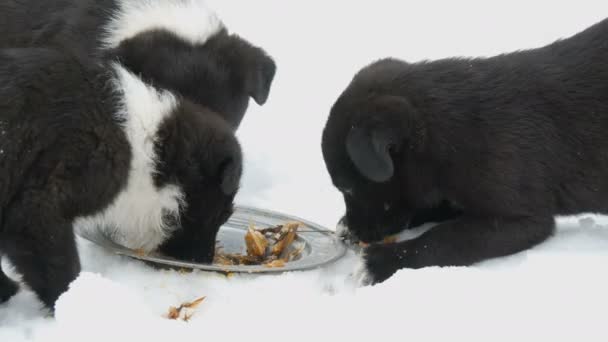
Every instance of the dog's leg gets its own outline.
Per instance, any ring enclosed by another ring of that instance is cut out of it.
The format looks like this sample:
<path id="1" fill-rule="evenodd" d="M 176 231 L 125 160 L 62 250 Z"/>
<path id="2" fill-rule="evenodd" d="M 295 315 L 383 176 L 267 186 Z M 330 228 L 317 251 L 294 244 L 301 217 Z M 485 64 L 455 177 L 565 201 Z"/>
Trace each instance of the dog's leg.
<path id="1" fill-rule="evenodd" d="M 401 268 L 420 268 L 430 266 L 466 266 L 492 258 L 513 254 L 530 248 L 548 238 L 554 230 L 555 223 L 553 217 L 515 218 L 498 218 L 486 219 L 463 217 L 463 218 L 441 224 L 416 239 L 393 244 L 384 244 L 373 245 L 366 249 L 364 256 L 365 265 L 362 276 L 364 283 L 376 283 L 384 281 Z"/>
<path id="2" fill-rule="evenodd" d="M 28 285 L 48 308 L 52 310 L 58 297 L 67 290 L 69 285 L 77 276 L 80 270 L 80 264 L 72 224 L 61 215 L 62 209 L 57 207 L 56 202 L 50 199 L 39 192 L 21 195 L 19 200 L 12 203 L 6 212 L 4 225 L 5 231 L 3 246 L 3 251 L 22 275 L 24 283 Z"/>
<path id="3" fill-rule="evenodd" d="M 5 302 L 9 300 L 12 296 L 16 294 L 18 290 L 18 284 L 12 280 L 6 275 L 2 269 L 1 264 L 0 265 L 0 304 Z M 1 262 L 1 257 L 0 260 Z"/>
<path id="4" fill-rule="evenodd" d="M 51 229 L 58 229 L 47 236 L 23 235 L 16 237 L 9 242 L 14 246 L 9 249 L 7 254 L 9 258 L 23 277 L 23 281 L 36 293 L 39 298 L 51 311 L 58 297 L 67 290 L 69 285 L 77 276 L 80 270 L 80 265 L 74 238 L 70 225 L 62 225 L 60 229 L 56 225 Z"/>

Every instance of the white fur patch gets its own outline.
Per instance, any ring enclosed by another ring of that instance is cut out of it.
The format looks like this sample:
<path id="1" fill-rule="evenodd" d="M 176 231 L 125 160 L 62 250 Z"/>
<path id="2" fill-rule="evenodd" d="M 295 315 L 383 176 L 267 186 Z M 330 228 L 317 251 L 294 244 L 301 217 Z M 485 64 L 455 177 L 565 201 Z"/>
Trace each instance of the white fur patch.
<path id="1" fill-rule="evenodd" d="M 91 217 L 79 218 L 76 223 L 80 229 L 104 229 L 115 242 L 132 249 L 154 250 L 162 242 L 173 227 L 167 227 L 163 219 L 163 214 L 178 214 L 184 196 L 178 186 L 169 186 L 159 189 L 152 183 L 155 172 L 156 157 L 154 149 L 154 144 L 160 124 L 170 115 L 177 105 L 176 99 L 170 92 L 157 90 L 149 86 L 118 64 L 113 66 L 117 76 L 114 86 L 123 96 L 122 110 L 118 114 L 125 122 L 123 128 L 131 146 L 132 156 L 127 185 L 110 206 L 100 213 Z"/>
<path id="2" fill-rule="evenodd" d="M 360 255 L 356 264 L 353 272 L 351 276 L 356 286 L 360 287 L 372 285 L 373 278 L 369 272 L 365 262 L 364 256 Z"/>
<path id="3" fill-rule="evenodd" d="M 101 38 L 102 48 L 113 48 L 119 45 L 123 40 L 131 38 L 140 33 L 154 29 L 165 29 L 175 34 L 185 40 L 194 44 L 203 44 L 211 37 L 219 32 L 224 26 L 220 19 L 206 4 L 204 0 L 119 0 L 118 9 L 112 15 L 109 23 L 105 28 Z"/>
<path id="4" fill-rule="evenodd" d="M 341 237 L 345 237 L 348 233 L 348 226 L 345 225 L 343 220 L 341 219 L 337 224 L 335 230 L 335 232 L 336 236 Z"/>

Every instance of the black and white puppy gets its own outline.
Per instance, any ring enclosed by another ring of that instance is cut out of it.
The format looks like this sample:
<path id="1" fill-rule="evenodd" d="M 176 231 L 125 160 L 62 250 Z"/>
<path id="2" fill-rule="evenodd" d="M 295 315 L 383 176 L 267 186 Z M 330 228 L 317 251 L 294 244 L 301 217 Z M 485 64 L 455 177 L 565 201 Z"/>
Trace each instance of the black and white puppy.
<path id="1" fill-rule="evenodd" d="M 333 106 L 323 134 L 322 149 L 327 169 L 336 187 L 343 193 L 346 206 L 345 223 L 350 234 L 366 242 L 376 242 L 386 235 L 410 226 L 415 218 L 417 224 L 435 220 L 443 222 L 416 239 L 393 244 L 372 244 L 364 253 L 365 271 L 370 282 L 381 282 L 402 268 L 417 268 L 432 266 L 466 265 L 523 251 L 547 239 L 554 230 L 554 217 L 589 212 L 608 213 L 608 62 L 608 19 L 573 36 L 540 48 L 500 55 L 489 58 L 456 58 L 412 63 L 391 59 L 381 60 L 361 69 Z"/>
<path id="2" fill-rule="evenodd" d="M 264 50 L 229 32 L 217 15 L 201 0 L 18 0 L 2 0 L 0 4 L 0 47 L 33 47 L 50 46 L 70 51 L 74 54 L 85 54 L 94 58 L 117 59 L 132 72 L 157 87 L 167 89 L 192 101 L 203 105 L 218 113 L 237 130 L 252 97 L 260 106 L 267 101 L 276 69 L 274 61 Z"/>
<path id="3" fill-rule="evenodd" d="M 74 236 L 74 226 L 102 227 L 117 241 L 132 249 L 157 250 L 178 258 L 207 262 L 213 259 L 217 231 L 233 212 L 233 201 L 241 176 L 241 150 L 231 127 L 215 113 L 169 92 L 152 87 L 118 63 L 102 66 L 48 49 L 0 49 L 0 227 L 0 250 L 16 267 L 23 279 L 49 308 L 77 275 L 80 267 Z M 16 292 L 17 286 L 0 271 L 0 301 L 5 301 Z"/>

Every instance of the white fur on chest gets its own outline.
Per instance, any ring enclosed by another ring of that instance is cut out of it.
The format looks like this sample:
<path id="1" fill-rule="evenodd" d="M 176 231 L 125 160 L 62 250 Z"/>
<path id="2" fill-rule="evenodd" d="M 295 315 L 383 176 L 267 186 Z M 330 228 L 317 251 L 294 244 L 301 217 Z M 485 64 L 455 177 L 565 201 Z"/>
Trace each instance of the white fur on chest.
<path id="1" fill-rule="evenodd" d="M 156 158 L 154 144 L 159 126 L 172 112 L 176 105 L 176 99 L 171 93 L 157 90 L 147 85 L 119 65 L 115 65 L 114 68 L 118 78 L 114 86 L 123 96 L 122 108 L 117 115 L 125 121 L 123 128 L 132 149 L 132 158 L 126 187 L 121 191 L 109 207 L 94 216 L 79 218 L 76 223 L 80 229 L 102 229 L 118 243 L 132 249 L 154 250 L 164 240 L 174 227 L 167 226 L 164 221 L 164 214 L 178 214 L 183 197 L 180 187 L 171 185 L 159 189 L 154 185 L 153 178 L 155 172 Z"/>
<path id="2" fill-rule="evenodd" d="M 101 41 L 103 48 L 113 48 L 119 45 L 123 40 L 131 38 L 143 32 L 156 29 L 164 29 L 193 44 L 203 44 L 211 37 L 219 32 L 224 26 L 220 19 L 206 4 L 204 0 L 119 0 L 117 10 L 112 14 L 109 24 L 105 26 Z"/>

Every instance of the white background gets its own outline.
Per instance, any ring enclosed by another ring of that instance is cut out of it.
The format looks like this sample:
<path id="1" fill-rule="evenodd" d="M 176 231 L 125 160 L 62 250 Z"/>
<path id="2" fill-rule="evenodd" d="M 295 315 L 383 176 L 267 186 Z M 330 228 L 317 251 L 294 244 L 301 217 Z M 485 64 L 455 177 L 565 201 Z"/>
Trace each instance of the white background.
<path id="1" fill-rule="evenodd" d="M 358 265 L 358 257 L 351 255 L 329 269 L 271 277 L 223 276 L 198 272 L 187 274 L 155 271 L 136 262 L 112 256 L 82 241 L 79 245 L 85 273 L 57 303 L 56 319 L 48 318 L 31 292 L 24 290 L 8 303 L 0 306 L 0 342 L 96 340 L 101 341 L 210 341 L 236 339 L 253 341 L 390 340 L 394 341 L 451 339 L 475 341 L 556 340 L 607 341 L 606 312 L 608 305 L 608 224 L 604 218 L 561 220 L 557 236 L 531 251 L 468 268 L 404 270 L 379 287 L 356 289 L 349 275 Z M 247 162 L 240 203 L 251 204 L 300 216 L 332 228 L 344 209 L 339 193 L 332 188 L 321 156 L 320 136 L 331 105 L 359 68 L 380 57 L 393 56 L 412 62 L 454 56 L 484 56 L 540 46 L 571 35 L 608 16 L 608 1 L 335 1 L 236 1 L 216 0 L 211 2 L 230 29 L 264 48 L 276 59 L 278 70 L 268 104 L 262 107 L 252 104 L 239 132 Z M 208 297 L 190 323 L 171 322 L 162 317 L 168 307 L 204 295 Z"/>

